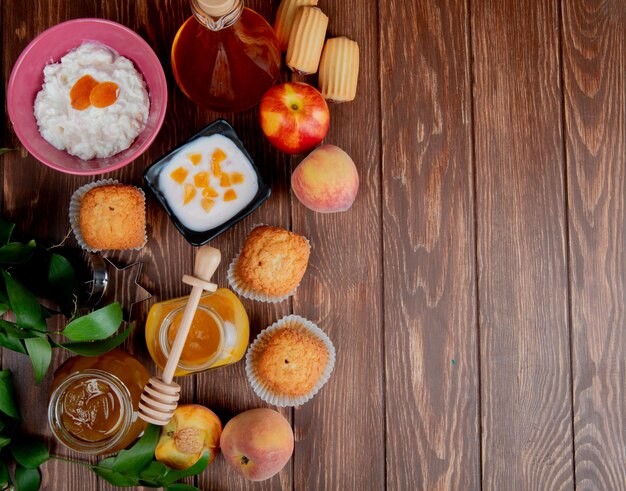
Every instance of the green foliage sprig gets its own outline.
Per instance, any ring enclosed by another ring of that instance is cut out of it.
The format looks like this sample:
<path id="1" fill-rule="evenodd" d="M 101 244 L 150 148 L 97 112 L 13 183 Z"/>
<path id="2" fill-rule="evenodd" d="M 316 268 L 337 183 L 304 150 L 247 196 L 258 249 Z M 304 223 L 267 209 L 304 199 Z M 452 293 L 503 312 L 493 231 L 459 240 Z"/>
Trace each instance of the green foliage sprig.
<path id="1" fill-rule="evenodd" d="M 46 445 L 35 439 L 19 434 L 17 429 L 22 418 L 16 398 L 12 376 L 10 370 L 1 370 L 0 375 L 0 490 L 16 489 L 18 491 L 34 491 L 39 489 L 41 478 L 38 467 L 50 458 Z M 10 470 L 14 471 L 12 476 Z"/>
<path id="2" fill-rule="evenodd" d="M 38 246 L 33 239 L 25 243 L 11 241 L 14 224 L 0 218 L 0 316 L 11 311 L 15 320 L 0 319 L 0 346 L 29 356 L 34 370 L 36 383 L 40 383 L 49 368 L 53 348 L 62 348 L 82 356 L 98 356 L 122 344 L 133 329 L 132 324 L 120 333 L 115 334 L 122 323 L 122 310 L 119 303 L 114 303 L 81 317 L 76 317 L 79 301 L 79 285 L 75 271 L 68 259 L 60 253 Z M 51 299 L 59 305 L 60 313 L 70 320 L 63 330 L 57 331 L 48 330 L 47 320 L 55 313 L 42 306 L 39 297 Z"/>
<path id="3" fill-rule="evenodd" d="M 94 465 L 77 462 L 50 454 L 44 443 L 31 437 L 20 434 L 18 430 L 21 416 L 15 393 L 11 372 L 3 369 L 0 373 L 0 491 L 8 490 L 13 488 L 17 491 L 38 491 L 41 484 L 41 478 L 39 467 L 51 458 L 86 467 L 105 480 L 118 487 L 144 486 L 155 488 L 163 487 L 167 491 L 200 491 L 196 487 L 182 483 L 175 483 L 181 479 L 201 473 L 208 465 L 210 456 L 208 450 L 202 457 L 194 466 L 182 471 L 172 469 L 153 459 L 161 428 L 150 424 L 141 439 L 130 449 L 121 451 L 116 456 L 107 458 Z"/>

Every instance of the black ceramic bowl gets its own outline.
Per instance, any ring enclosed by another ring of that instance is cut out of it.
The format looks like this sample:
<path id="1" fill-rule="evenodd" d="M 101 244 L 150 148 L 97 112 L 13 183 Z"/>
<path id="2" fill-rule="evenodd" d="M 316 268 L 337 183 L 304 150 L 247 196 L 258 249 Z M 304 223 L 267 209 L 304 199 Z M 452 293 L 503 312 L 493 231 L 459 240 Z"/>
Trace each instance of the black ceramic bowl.
<path id="1" fill-rule="evenodd" d="M 163 207 L 176 227 L 191 245 L 200 246 L 205 244 L 237 223 L 257 209 L 271 195 L 271 189 L 264 181 L 257 167 L 233 128 L 226 120 L 217 120 L 210 124 L 191 138 L 162 157 L 145 170 L 144 176 L 147 186 Z M 250 162 L 256 174 L 258 182 L 258 190 L 255 196 L 243 209 L 230 219 L 216 227 L 205 231 L 198 231 L 190 230 L 182 224 L 168 204 L 158 185 L 160 172 L 179 150 L 189 143 L 202 136 L 209 136 L 215 134 L 219 134 L 228 138 L 240 149 Z"/>

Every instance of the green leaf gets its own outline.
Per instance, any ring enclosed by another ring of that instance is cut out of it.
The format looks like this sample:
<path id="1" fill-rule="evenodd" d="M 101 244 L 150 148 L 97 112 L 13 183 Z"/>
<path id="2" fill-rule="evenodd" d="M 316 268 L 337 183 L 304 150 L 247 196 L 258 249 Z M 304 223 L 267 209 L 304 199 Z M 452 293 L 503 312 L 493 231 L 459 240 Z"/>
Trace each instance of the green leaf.
<path id="1" fill-rule="evenodd" d="M 11 441 L 11 439 L 7 437 L 1 436 L 0 437 L 0 448 L 2 448 L 9 444 Z"/>
<path id="2" fill-rule="evenodd" d="M 27 243 L 13 242 L 0 247 L 0 264 L 11 265 L 21 264 L 30 260 L 35 250 L 36 244 L 34 240 L 32 240 Z"/>
<path id="3" fill-rule="evenodd" d="M 105 339 L 114 334 L 119 327 L 122 321 L 122 311 L 120 303 L 116 302 L 97 310 L 85 316 L 76 319 L 69 323 L 62 332 L 65 336 L 74 341 L 88 341 Z"/>
<path id="4" fill-rule="evenodd" d="M 10 370 L 6 369 L 0 371 L 0 411 L 10 417 L 21 421 L 21 415 L 16 400 L 16 396 L 13 382 L 13 378 Z"/>
<path id="5" fill-rule="evenodd" d="M 186 477 L 197 475 L 205 470 L 209 463 L 210 457 L 210 451 L 205 451 L 200 459 L 191 467 L 187 469 L 178 471 L 172 470 L 161 480 L 162 484 L 166 486 L 170 485 L 175 482 Z"/>
<path id="6" fill-rule="evenodd" d="M 123 474 L 130 474 L 137 475 L 149 466 L 152 461 L 160 433 L 160 427 L 149 424 L 142 437 L 134 446 L 127 450 L 122 450 L 117 456 L 113 465 L 112 470 Z"/>
<path id="7" fill-rule="evenodd" d="M 151 481 L 158 481 L 166 475 L 170 470 L 167 466 L 157 461 L 153 461 L 138 475 L 142 480 Z"/>
<path id="8" fill-rule="evenodd" d="M 93 472 L 111 484 L 115 486 L 124 487 L 130 487 L 139 485 L 139 480 L 137 477 L 133 477 L 125 476 L 119 473 L 115 472 L 110 469 L 98 465 L 91 468 Z"/>
<path id="9" fill-rule="evenodd" d="M 22 341 L 20 339 L 8 337 L 4 332 L 0 332 L 0 346 L 8 349 L 12 351 L 24 354 L 28 354 L 27 353 Z"/>
<path id="10" fill-rule="evenodd" d="M 16 149 L 4 148 L 0 148 L 0 155 L 1 155 L 8 152 L 14 151 Z"/>
<path id="11" fill-rule="evenodd" d="M 8 486 L 10 481 L 10 477 L 6 463 L 2 460 L 0 460 L 0 489 L 4 489 Z"/>
<path id="12" fill-rule="evenodd" d="M 10 310 L 10 309 L 9 305 L 5 304 L 0 302 L 0 316 L 1 316 Z"/>
<path id="13" fill-rule="evenodd" d="M 6 334 L 9 338 L 23 339 L 37 337 L 44 337 L 47 335 L 41 331 L 27 330 L 22 329 L 18 326 L 10 322 L 6 321 L 0 319 L 0 330 Z"/>
<path id="14" fill-rule="evenodd" d="M 51 346 L 47 339 L 43 338 L 32 338 L 23 340 L 32 363 L 34 371 L 36 384 L 40 383 L 45 375 L 51 362 L 52 350 Z"/>
<path id="15" fill-rule="evenodd" d="M 187 484 L 181 483 L 179 484 L 174 484 L 170 485 L 165 488 L 166 491 L 201 491 L 200 489 L 194 486 Z"/>
<path id="16" fill-rule="evenodd" d="M 33 329 L 43 331 L 47 331 L 47 326 L 40 306 L 36 297 L 16 280 L 3 270 L 3 274 L 11 308 L 16 317 L 16 322 L 22 329 Z"/>
<path id="17" fill-rule="evenodd" d="M 81 356 L 97 356 L 107 352 L 120 345 L 128 338 L 134 327 L 134 323 L 132 323 L 123 331 L 116 335 L 101 341 L 89 342 L 70 342 L 58 344 L 54 343 L 55 347 L 61 347 Z"/>
<path id="18" fill-rule="evenodd" d="M 12 233 L 15 226 L 15 224 L 0 216 L 0 245 L 6 245 L 10 239 Z"/>
<path id="19" fill-rule="evenodd" d="M 41 477 L 38 469 L 34 469 L 26 468 L 18 464 L 17 463 L 15 470 L 15 491 L 38 491 L 41 483 Z"/>
<path id="20" fill-rule="evenodd" d="M 66 258 L 59 254 L 53 253 L 50 258 L 48 273 L 48 280 L 54 291 L 54 297 L 61 307 L 61 309 L 66 317 L 72 317 L 75 309 L 75 303 L 78 297 L 79 291 L 79 287 L 75 272 L 71 264 Z"/>
<path id="21" fill-rule="evenodd" d="M 36 469 L 50 458 L 47 446 L 42 442 L 28 437 L 24 437 L 19 440 L 14 440 L 10 447 L 11 452 L 18 463 L 27 468 Z"/>

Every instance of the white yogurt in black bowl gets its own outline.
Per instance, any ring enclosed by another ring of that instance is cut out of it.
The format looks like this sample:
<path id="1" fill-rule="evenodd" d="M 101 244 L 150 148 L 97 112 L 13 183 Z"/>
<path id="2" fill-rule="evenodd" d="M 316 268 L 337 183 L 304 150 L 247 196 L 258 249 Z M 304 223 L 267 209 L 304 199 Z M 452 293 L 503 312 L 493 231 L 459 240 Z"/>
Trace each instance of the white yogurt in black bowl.
<path id="1" fill-rule="evenodd" d="M 145 171 L 144 178 L 150 190 L 165 209 L 175 225 L 188 242 L 195 246 L 203 245 L 238 222 L 258 208 L 271 194 L 270 187 L 265 184 L 256 166 L 232 127 L 223 119 L 212 123 L 183 144 L 161 158 Z"/>

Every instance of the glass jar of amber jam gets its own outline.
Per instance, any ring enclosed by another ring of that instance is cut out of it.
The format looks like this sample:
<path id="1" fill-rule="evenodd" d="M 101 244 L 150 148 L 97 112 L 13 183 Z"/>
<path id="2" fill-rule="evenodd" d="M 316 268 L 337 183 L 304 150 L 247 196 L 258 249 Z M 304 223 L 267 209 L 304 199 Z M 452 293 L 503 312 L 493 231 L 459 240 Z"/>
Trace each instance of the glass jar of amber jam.
<path id="1" fill-rule="evenodd" d="M 245 353 L 249 338 L 249 321 L 246 311 L 237 296 L 228 289 L 220 288 L 216 292 L 204 294 L 201 299 L 190 328 L 175 375 L 180 376 L 228 365 L 239 361 Z M 151 307 L 147 318 L 145 332 L 147 346 L 153 360 L 162 370 L 165 366 L 170 349 L 175 337 L 187 303 L 188 296 L 157 303 Z"/>
<path id="2" fill-rule="evenodd" d="M 129 354 L 120 350 L 114 350 L 103 355 L 95 357 L 74 356 L 61 365 L 55 372 L 48 409 L 49 424 L 55 436 L 64 444 L 75 451 L 98 455 L 114 453 L 130 445 L 143 431 L 146 425 L 138 416 L 137 409 L 142 391 L 149 378 L 149 373 L 139 361 Z"/>

